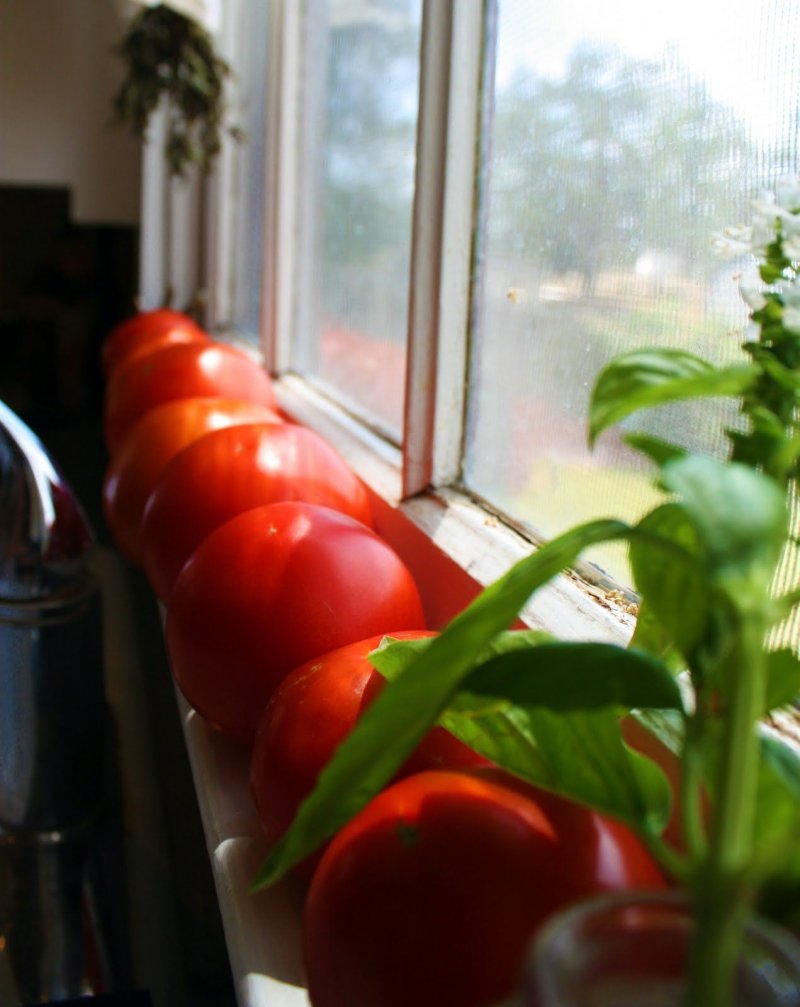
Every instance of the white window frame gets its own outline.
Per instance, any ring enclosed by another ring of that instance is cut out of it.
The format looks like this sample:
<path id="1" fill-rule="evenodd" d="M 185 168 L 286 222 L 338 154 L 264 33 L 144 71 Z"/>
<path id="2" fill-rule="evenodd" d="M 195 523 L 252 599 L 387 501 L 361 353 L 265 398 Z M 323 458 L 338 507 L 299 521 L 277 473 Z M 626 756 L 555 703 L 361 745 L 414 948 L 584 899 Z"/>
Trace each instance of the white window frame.
<path id="1" fill-rule="evenodd" d="M 200 251 L 204 244 L 204 228 L 206 221 L 203 178 L 195 166 L 189 166 L 182 178 L 170 176 L 166 166 L 164 151 L 167 134 L 167 115 L 163 103 L 152 115 L 143 151 L 139 260 L 139 284 L 138 305 L 143 311 L 169 305 L 182 311 L 194 305 L 202 288 L 203 261 Z"/>
<path id="2" fill-rule="evenodd" d="M 139 265 L 139 282 L 138 305 L 141 310 L 151 310 L 163 305 L 168 283 L 169 268 L 167 260 L 168 238 L 167 226 L 169 197 L 169 183 L 164 154 L 167 125 L 166 111 L 162 104 L 152 115 L 143 149 L 140 222 Z"/>
<path id="3" fill-rule="evenodd" d="M 303 315 L 297 310 L 309 264 L 302 261 L 302 203 L 303 46 L 307 43 L 314 0 L 270 0 L 264 229 L 263 309 L 258 343 L 265 367 L 274 376 L 281 405 L 289 415 L 321 433 L 337 448 L 385 506 L 384 534 L 404 551 L 408 535 L 398 531 L 406 521 L 430 547 L 468 577 L 476 590 L 492 581 L 536 545 L 512 523 L 457 488 L 464 428 L 469 326 L 473 309 L 472 281 L 479 126 L 485 73 L 483 37 L 491 0 L 423 0 L 420 98 L 413 221 L 403 444 L 401 452 L 289 369 L 290 349 Z M 167 182 L 156 128 L 144 154 L 142 305 L 147 307 L 156 292 L 188 276 L 198 235 Z M 522 618 L 566 638 L 590 638 L 626 643 L 632 630 L 632 619 L 613 592 L 567 573 L 536 594 Z M 225 150 L 206 190 L 209 327 L 222 339 L 230 335 L 216 326 L 225 316 L 232 241 L 225 224 L 224 203 L 230 184 L 230 153 Z M 230 20 L 221 29 L 220 44 L 229 56 Z M 441 586 L 423 583 L 423 592 L 434 598 Z M 229 19 L 244 0 L 233 0 L 226 14 Z M 420 558 L 419 575 L 426 578 L 427 562 Z M 169 236 L 164 235 L 164 219 L 170 220 Z M 162 254 L 166 236 L 169 255 Z"/>
<path id="4" fill-rule="evenodd" d="M 270 115 L 269 162 L 274 173 L 270 192 L 264 286 L 267 315 L 262 333 L 264 361 L 277 380 L 282 405 L 292 415 L 329 438 L 380 497 L 482 587 L 531 550 L 533 543 L 513 526 L 455 488 L 459 476 L 464 427 L 469 325 L 473 309 L 471 279 L 474 242 L 478 143 L 484 75 L 483 37 L 489 4 L 484 0 L 423 0 L 417 159 L 413 216 L 403 447 L 399 453 L 288 370 L 289 347 L 295 336 L 297 287 L 308 273 L 298 236 L 301 150 L 298 123 L 302 123 L 302 48 L 305 38 L 303 6 L 294 0 L 276 0 L 273 6 L 280 27 L 270 35 L 281 52 L 272 54 L 271 64 L 281 67 Z M 633 627 L 627 611 L 608 600 L 608 592 L 566 575 L 538 594 L 525 613 L 526 620 L 565 637 L 591 637 L 624 642 Z"/>

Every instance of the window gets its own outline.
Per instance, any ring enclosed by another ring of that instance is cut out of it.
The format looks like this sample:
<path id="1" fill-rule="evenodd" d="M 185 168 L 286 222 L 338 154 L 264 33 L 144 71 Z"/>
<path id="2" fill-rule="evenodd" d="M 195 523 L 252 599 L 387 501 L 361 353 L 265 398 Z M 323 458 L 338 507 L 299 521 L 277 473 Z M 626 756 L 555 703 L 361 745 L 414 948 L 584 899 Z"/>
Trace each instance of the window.
<path id="1" fill-rule="evenodd" d="M 778 175 L 797 168 L 796 111 L 798 8 L 785 4 L 681 0 L 654 8 L 625 0 L 547 4 L 500 0 L 494 25 L 496 52 L 494 78 L 488 88 L 490 131 L 483 139 L 485 224 L 481 238 L 482 297 L 472 360 L 464 477 L 466 485 L 546 538 L 584 519 L 616 514 L 636 519 L 656 497 L 640 457 L 606 434 L 592 452 L 585 443 L 588 395 L 598 369 L 618 351 L 668 342 L 717 361 L 737 354 L 746 311 L 731 280 L 735 267 L 713 260 L 710 234 L 749 217 L 749 199 Z M 649 432 L 677 438 L 693 448 L 720 449 L 726 418 L 692 402 L 647 418 Z M 627 578 L 622 548 L 594 557 L 617 577 Z"/>
<path id="2" fill-rule="evenodd" d="M 305 168 L 300 212 L 302 280 L 296 287 L 297 336 L 291 357 L 293 369 L 328 387 L 398 441 L 402 429 L 409 271 L 418 94 L 421 3 L 417 0 L 350 2 L 343 0 L 308 3 L 306 21 L 308 43 L 302 55 L 302 79 L 305 90 L 302 163 Z"/>
<path id="3" fill-rule="evenodd" d="M 209 276 L 216 327 L 240 336 L 261 329 L 267 362 L 293 392 L 308 387 L 309 402 L 335 402 L 349 431 L 369 430 L 400 450 L 403 472 L 399 497 L 432 485 L 450 507 L 438 509 L 424 530 L 438 536 L 459 503 L 472 499 L 534 539 L 550 537 L 577 520 L 612 513 L 636 517 L 654 498 L 648 474 L 611 433 L 590 453 L 585 440 L 587 398 L 594 376 L 605 361 L 623 348 L 669 340 L 716 359 L 737 354 L 746 315 L 731 278 L 735 267 L 712 258 L 711 233 L 748 215 L 748 201 L 783 174 L 798 170 L 797 119 L 799 8 L 776 0 L 679 0 L 654 10 L 628 0 L 566 0 L 556 5 L 519 0 L 306 0 L 302 4 L 238 0 L 227 8 L 226 46 L 237 76 L 236 109 L 251 140 L 223 161 L 211 195 L 216 241 Z M 720 451 L 725 415 L 691 405 L 646 418 L 650 431 L 675 434 L 688 444 Z M 627 583 L 623 555 L 604 551 L 590 557 L 611 579 Z M 479 509 L 477 524 L 495 522 Z"/>
<path id="4" fill-rule="evenodd" d="M 228 99 L 232 124 L 243 132 L 243 142 L 237 144 L 231 136 L 224 136 L 219 167 L 213 181 L 213 220 L 210 264 L 211 309 L 215 326 L 232 332 L 247 341 L 258 343 L 261 326 L 265 172 L 267 101 L 268 5 L 233 0 L 224 7 L 222 50 L 232 69 Z"/>

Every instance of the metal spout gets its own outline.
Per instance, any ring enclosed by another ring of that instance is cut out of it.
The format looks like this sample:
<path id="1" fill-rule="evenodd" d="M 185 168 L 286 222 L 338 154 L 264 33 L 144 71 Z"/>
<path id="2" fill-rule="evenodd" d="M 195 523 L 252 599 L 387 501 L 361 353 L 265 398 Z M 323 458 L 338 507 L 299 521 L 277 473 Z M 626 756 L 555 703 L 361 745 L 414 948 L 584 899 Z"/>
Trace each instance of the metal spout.
<path id="1" fill-rule="evenodd" d="M 107 715 L 104 691 L 101 600 L 98 585 L 88 565 L 95 539 L 80 504 L 40 439 L 6 406 L 0 401 L 0 829 L 36 831 L 72 826 L 91 818 L 98 804 L 105 752 Z"/>
<path id="2" fill-rule="evenodd" d="M 109 941 L 113 928 L 109 914 L 99 912 L 108 880 L 104 873 L 110 849 L 107 845 L 112 730 L 104 689 L 102 602 L 99 583 L 89 565 L 96 540 L 79 502 L 42 442 L 7 406 L 0 401 L 0 1006 L 56 1001 L 111 989 L 120 977 L 124 954 Z"/>
<path id="3" fill-rule="evenodd" d="M 17 601 L 40 599 L 53 595 L 80 578 L 86 569 L 94 544 L 94 536 L 83 511 L 73 492 L 39 438 L 0 400 L 0 598 Z"/>

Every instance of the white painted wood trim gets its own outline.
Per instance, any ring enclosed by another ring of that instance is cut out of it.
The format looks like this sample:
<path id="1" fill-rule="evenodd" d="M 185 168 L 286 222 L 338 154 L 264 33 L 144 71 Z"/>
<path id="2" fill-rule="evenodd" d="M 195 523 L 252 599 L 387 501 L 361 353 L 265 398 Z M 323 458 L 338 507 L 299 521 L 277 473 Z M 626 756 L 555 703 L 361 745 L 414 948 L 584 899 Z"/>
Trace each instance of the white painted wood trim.
<path id="1" fill-rule="evenodd" d="M 439 374 L 435 416 L 431 481 L 433 486 L 447 485 L 457 480 L 460 474 L 465 415 L 473 258 L 477 210 L 477 179 L 479 171 L 479 132 L 483 60 L 484 0 L 454 0 L 451 44 L 450 81 L 441 256 L 440 313 L 437 369 Z"/>
<path id="2" fill-rule="evenodd" d="M 299 156 L 298 149 L 302 94 L 301 79 L 304 5 L 296 0 L 277 0 L 271 6 L 271 20 L 269 28 L 267 142 L 266 161 L 261 333 L 265 364 L 270 373 L 278 374 L 288 370 L 294 322 L 294 297 L 295 283 L 301 273 L 297 263 L 298 247 L 297 233 Z"/>
<path id="3" fill-rule="evenodd" d="M 163 104 L 152 114 L 142 153 L 141 215 L 139 249 L 139 309 L 148 310 L 161 306 L 164 302 L 167 283 L 168 175 L 164 152 L 164 145 L 166 137 L 166 111 Z"/>
<path id="4" fill-rule="evenodd" d="M 267 853 L 267 846 L 249 790 L 248 760 L 242 747 L 220 734 L 195 713 L 176 689 L 176 697 L 218 899 L 238 1005 L 242 1007 L 308 1007 L 309 1001 L 304 982 L 301 952 L 302 891 L 290 880 L 254 895 L 248 889 Z"/>
<path id="5" fill-rule="evenodd" d="M 427 487 L 431 480 L 433 428 L 436 401 L 442 242 L 444 189 L 444 156 L 447 139 L 447 123 L 452 5 L 448 1 L 423 5 L 414 199 L 412 225 L 403 439 L 404 450 L 403 495 L 411 495 Z"/>
<path id="6" fill-rule="evenodd" d="M 200 280 L 201 214 L 202 178 L 196 165 L 190 165 L 186 170 L 185 178 L 170 178 L 169 212 L 170 222 L 169 247 L 169 277 L 173 307 L 183 311 L 193 303 L 199 290 Z"/>
<path id="7" fill-rule="evenodd" d="M 430 486 L 452 481 L 458 474 L 463 433 L 464 392 L 467 352 L 478 120 L 480 96 L 483 7 L 481 0 L 442 0 L 424 5 L 423 14 L 416 180 L 413 222 L 404 429 L 405 460 L 403 478 L 404 495 L 410 496 Z"/>
<path id="8" fill-rule="evenodd" d="M 224 130 L 221 137 L 221 148 L 212 172 L 206 183 L 207 200 L 206 217 L 205 268 L 208 279 L 207 300 L 207 325 L 212 331 L 231 325 L 233 302 L 233 272 L 235 264 L 233 229 L 237 214 L 234 205 L 235 175 L 237 162 L 236 141 Z M 235 45 L 237 19 L 241 14 L 242 0 L 227 0 L 222 16 L 218 39 L 221 54 L 234 67 L 236 59 Z"/>

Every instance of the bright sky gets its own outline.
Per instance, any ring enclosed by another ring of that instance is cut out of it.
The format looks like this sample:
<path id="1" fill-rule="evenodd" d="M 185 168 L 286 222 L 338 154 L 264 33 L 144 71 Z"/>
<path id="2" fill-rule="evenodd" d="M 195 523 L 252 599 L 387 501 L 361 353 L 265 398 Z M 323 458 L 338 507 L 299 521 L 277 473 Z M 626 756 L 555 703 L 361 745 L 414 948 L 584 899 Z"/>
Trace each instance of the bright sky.
<path id="1" fill-rule="evenodd" d="M 753 133 L 766 137 L 773 133 L 779 122 L 785 122 L 800 93 L 800 2 L 796 0 L 623 0 L 551 0 L 545 4 L 530 0 L 500 0 L 500 44 L 498 58 L 498 83 L 502 86 L 516 67 L 527 65 L 548 76 L 561 77 L 569 54 L 578 42 L 589 39 L 614 45 L 637 58 L 655 57 L 673 43 L 687 67 L 698 77 L 706 80 L 713 98 L 726 103 L 750 123 Z"/>

